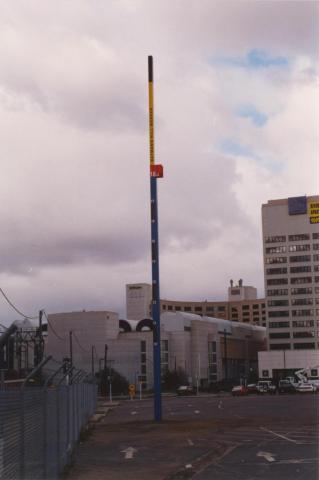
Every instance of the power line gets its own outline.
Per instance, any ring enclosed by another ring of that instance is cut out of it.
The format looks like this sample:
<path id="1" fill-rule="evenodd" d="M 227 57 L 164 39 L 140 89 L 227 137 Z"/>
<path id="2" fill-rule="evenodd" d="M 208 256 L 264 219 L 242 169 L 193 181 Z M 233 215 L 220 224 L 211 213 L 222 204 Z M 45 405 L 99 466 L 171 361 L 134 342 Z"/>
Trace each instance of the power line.
<path id="1" fill-rule="evenodd" d="M 63 338 L 57 333 L 49 320 L 47 315 L 45 311 L 43 309 L 43 313 L 45 317 L 47 320 L 47 322 L 51 329 L 54 335 L 60 340 L 65 342 L 66 340 L 66 338 Z"/>
<path id="2" fill-rule="evenodd" d="M 9 299 L 2 289 L 0 287 L 0 292 L 4 297 L 9 304 L 18 314 L 27 319 L 33 320 L 38 319 L 38 316 L 33 316 L 35 317 L 28 316 L 24 314 L 16 307 L 15 306 Z"/>
<path id="3" fill-rule="evenodd" d="M 86 353 L 89 353 L 80 343 L 74 331 L 73 330 L 73 335 L 78 345 L 82 350 L 83 351 Z"/>

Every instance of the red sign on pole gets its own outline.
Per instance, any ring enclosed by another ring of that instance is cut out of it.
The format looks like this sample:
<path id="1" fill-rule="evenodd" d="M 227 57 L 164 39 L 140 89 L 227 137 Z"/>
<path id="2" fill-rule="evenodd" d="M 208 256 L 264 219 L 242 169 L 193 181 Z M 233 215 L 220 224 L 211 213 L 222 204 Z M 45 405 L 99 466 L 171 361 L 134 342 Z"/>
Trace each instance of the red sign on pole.
<path id="1" fill-rule="evenodd" d="M 151 177 L 163 178 L 163 166 L 160 164 L 151 164 L 150 167 L 150 173 Z"/>

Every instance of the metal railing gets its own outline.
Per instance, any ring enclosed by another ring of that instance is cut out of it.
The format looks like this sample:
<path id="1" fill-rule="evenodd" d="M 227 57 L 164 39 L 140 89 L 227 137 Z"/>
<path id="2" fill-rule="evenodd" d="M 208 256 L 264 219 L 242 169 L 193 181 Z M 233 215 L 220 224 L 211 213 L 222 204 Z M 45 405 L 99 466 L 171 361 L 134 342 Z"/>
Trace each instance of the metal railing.
<path id="1" fill-rule="evenodd" d="M 8 388 L 8 384 L 5 389 L 0 391 L 0 479 L 17 479 L 26 480 L 58 478 L 63 469 L 69 462 L 73 449 L 79 438 L 81 430 L 88 422 L 89 418 L 95 411 L 97 400 L 97 385 L 92 376 L 67 365 L 62 365 L 48 357 L 27 377 L 21 386 Z M 32 387 L 29 383 L 33 380 Z"/>

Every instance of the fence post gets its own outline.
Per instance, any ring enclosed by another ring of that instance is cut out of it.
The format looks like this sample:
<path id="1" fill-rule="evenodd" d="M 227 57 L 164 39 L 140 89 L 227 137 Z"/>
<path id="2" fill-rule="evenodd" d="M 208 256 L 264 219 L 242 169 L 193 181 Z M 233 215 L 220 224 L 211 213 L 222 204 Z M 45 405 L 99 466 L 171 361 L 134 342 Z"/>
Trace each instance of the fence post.
<path id="1" fill-rule="evenodd" d="M 56 449 L 57 459 L 57 476 L 59 476 L 60 472 L 60 414 L 59 395 L 59 386 L 56 390 L 56 405 L 57 429 L 57 440 L 56 444 L 57 450 Z"/>
<path id="2" fill-rule="evenodd" d="M 21 405 L 20 414 L 20 463 L 19 467 L 20 473 L 20 479 L 24 479 L 25 477 L 25 447 L 24 443 L 25 431 L 24 420 L 25 422 L 25 416 L 24 395 L 24 389 L 23 389 L 21 390 L 20 391 L 20 403 Z"/>
<path id="3" fill-rule="evenodd" d="M 43 450 L 43 472 L 44 478 L 47 478 L 47 427 L 47 403 L 48 399 L 47 396 L 47 390 L 45 386 L 43 393 Z"/>

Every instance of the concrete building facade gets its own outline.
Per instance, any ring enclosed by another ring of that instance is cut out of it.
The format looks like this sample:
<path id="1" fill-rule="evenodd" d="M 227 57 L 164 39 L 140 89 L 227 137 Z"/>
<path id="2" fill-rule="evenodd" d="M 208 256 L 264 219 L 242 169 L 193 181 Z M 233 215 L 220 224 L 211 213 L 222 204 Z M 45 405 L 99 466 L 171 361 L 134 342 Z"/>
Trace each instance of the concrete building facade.
<path id="1" fill-rule="evenodd" d="M 168 312 L 161 315 L 161 362 L 162 372 L 175 370 L 180 368 L 186 372 L 190 384 L 205 386 L 225 378 L 244 378 L 252 370 L 257 371 L 257 352 L 266 348 L 266 328 L 181 312 Z M 153 342 L 152 321 L 145 319 L 140 321 L 120 320 L 115 312 L 72 312 L 49 315 L 47 353 L 59 360 L 70 356 L 70 331 L 72 338 L 73 360 L 79 368 L 92 371 L 92 350 L 95 371 L 103 367 L 105 347 L 107 344 L 107 364 L 126 377 L 130 383 L 136 383 L 139 378 L 145 390 L 153 387 Z"/>
<path id="2" fill-rule="evenodd" d="M 288 350 L 319 349 L 319 223 L 315 223 L 311 212 L 315 210 L 315 204 L 319 213 L 319 196 L 312 197 L 301 197 L 270 201 L 262 207 L 263 250 L 264 254 L 264 275 L 266 299 L 267 323 L 267 330 L 270 350 Z"/>
<path id="3" fill-rule="evenodd" d="M 163 299 L 160 300 L 161 313 L 170 312 L 180 312 L 193 313 L 210 317 L 230 320 L 255 325 L 266 326 L 265 298 L 257 298 L 257 288 L 244 285 L 241 279 L 236 286 L 232 280 L 228 289 L 228 300 L 220 301 L 211 301 L 207 300 L 201 301 L 186 301 Z M 139 320 L 143 318 L 148 318 L 151 314 L 151 297 L 152 299 L 151 285 L 145 284 L 130 284 L 126 285 L 127 303 L 127 318 Z"/>

